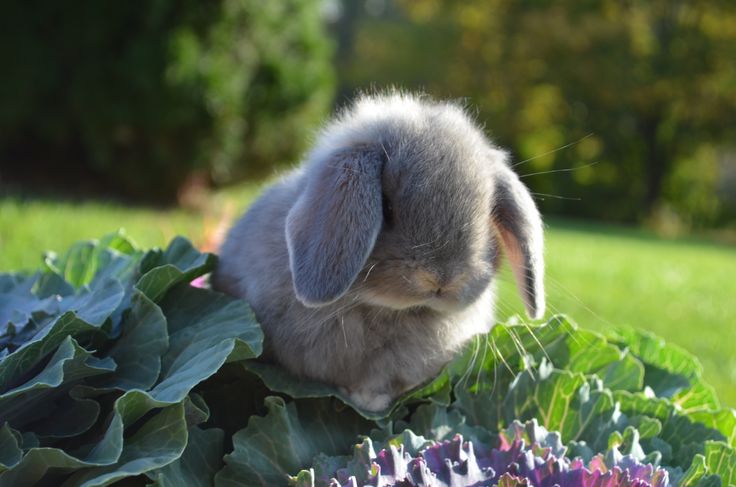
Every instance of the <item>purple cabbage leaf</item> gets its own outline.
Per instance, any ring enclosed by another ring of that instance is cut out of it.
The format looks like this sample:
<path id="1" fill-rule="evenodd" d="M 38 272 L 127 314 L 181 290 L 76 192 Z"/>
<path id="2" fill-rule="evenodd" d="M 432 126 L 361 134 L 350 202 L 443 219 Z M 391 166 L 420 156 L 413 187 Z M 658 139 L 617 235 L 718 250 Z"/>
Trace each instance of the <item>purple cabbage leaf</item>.
<path id="1" fill-rule="evenodd" d="M 624 454 L 620 449 L 625 444 L 621 435 L 621 443 L 614 441 L 606 453 L 597 455 L 587 462 L 578 457 L 570 459 L 558 433 L 550 432 L 533 420 L 523 424 L 516 421 L 500 434 L 495 448 L 488 448 L 482 444 L 466 441 L 459 434 L 450 440 L 428 442 L 407 432 L 376 452 L 372 439 L 366 438 L 354 448 L 352 456 L 338 468 L 339 459 L 320 456 L 312 469 L 300 472 L 291 482 L 298 487 L 327 486 L 331 487 L 374 486 L 459 486 L 463 485 L 484 486 L 552 486 L 556 485 L 588 487 L 598 486 L 609 487 L 666 487 L 670 485 L 668 472 L 664 469 L 639 461 L 644 456 L 633 432 L 628 434 L 634 441 L 629 443 Z M 427 445 L 413 453 L 417 445 Z"/>

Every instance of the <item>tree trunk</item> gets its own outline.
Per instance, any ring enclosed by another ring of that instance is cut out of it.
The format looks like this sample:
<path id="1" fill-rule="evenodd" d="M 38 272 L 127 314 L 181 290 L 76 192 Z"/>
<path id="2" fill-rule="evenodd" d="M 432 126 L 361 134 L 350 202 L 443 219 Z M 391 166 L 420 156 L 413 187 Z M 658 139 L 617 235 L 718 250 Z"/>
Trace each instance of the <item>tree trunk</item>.
<path id="1" fill-rule="evenodd" d="M 649 216 L 656 206 L 660 199 L 665 179 L 671 163 L 669 156 L 669 152 L 658 139 L 658 130 L 660 122 L 658 118 L 646 119 L 642 125 L 642 135 L 644 139 L 646 157 L 644 171 L 645 181 L 642 214 L 642 217 Z"/>

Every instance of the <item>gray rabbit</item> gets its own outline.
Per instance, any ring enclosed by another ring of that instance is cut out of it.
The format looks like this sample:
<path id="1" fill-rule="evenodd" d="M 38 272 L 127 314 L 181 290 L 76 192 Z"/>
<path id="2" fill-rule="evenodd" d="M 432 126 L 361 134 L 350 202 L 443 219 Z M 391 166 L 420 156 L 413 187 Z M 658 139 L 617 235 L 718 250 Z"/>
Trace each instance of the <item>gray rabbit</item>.
<path id="1" fill-rule="evenodd" d="M 415 95 L 392 93 L 361 97 L 325 127 L 303 165 L 269 188 L 233 227 L 220 250 L 220 261 L 213 278 L 215 288 L 249 301 L 265 331 L 267 354 L 294 374 L 330 383 L 346 391 L 357 405 L 369 410 L 384 410 L 398 394 L 431 378 L 472 336 L 488 331 L 494 322 L 494 276 L 498 270 L 502 250 L 509 259 L 529 316 L 539 319 L 544 313 L 542 222 L 530 194 L 506 162 L 506 154 L 492 145 L 460 106 Z"/>

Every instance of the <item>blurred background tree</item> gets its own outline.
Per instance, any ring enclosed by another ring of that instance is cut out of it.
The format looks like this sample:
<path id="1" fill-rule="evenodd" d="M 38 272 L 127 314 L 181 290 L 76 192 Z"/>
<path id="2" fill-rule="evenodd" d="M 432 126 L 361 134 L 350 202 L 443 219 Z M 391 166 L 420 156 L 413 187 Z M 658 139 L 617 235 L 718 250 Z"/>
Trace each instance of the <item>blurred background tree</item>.
<path id="1" fill-rule="evenodd" d="M 266 175 L 275 161 L 293 161 L 303 149 L 307 135 L 331 107 L 333 92 L 332 47 L 324 29 L 321 2 L 313 0 L 214 0 L 210 1 L 136 0 L 121 2 L 30 0 L 4 2 L 0 19 L 0 58 L 3 64 L 0 93 L 0 179 L 72 192 L 81 190 L 97 195 L 113 192 L 143 202 L 174 202 L 178 190 L 192 177 L 218 183 Z"/>
<path id="2" fill-rule="evenodd" d="M 316 127 L 334 105 L 344 105 L 358 90 L 394 86 L 467 101 L 496 143 L 510 149 L 517 168 L 534 192 L 544 213 L 697 229 L 733 225 L 736 213 L 736 5 L 730 0 L 579 1 L 423 0 L 215 0 L 207 2 L 161 0 L 103 3 L 86 0 L 63 5 L 49 0 L 10 1 L 5 4 L 0 21 L 0 55 L 3 61 L 0 98 L 0 182 L 19 181 L 36 191 L 39 184 L 84 194 L 108 194 L 111 190 L 137 201 L 171 202 L 192 180 L 211 186 L 266 177 L 276 168 L 296 161 Z"/>
<path id="3" fill-rule="evenodd" d="M 637 222 L 675 215 L 684 226 L 702 227 L 725 224 L 736 215 L 734 164 L 736 124 L 736 9 L 733 2 L 675 1 L 504 1 L 398 0 L 394 2 L 368 0 L 360 13 L 346 9 L 354 27 L 353 50 L 340 59 L 343 95 L 370 83 L 423 89 L 440 97 L 466 98 L 497 143 L 511 149 L 526 183 L 534 190 L 545 213 Z"/>

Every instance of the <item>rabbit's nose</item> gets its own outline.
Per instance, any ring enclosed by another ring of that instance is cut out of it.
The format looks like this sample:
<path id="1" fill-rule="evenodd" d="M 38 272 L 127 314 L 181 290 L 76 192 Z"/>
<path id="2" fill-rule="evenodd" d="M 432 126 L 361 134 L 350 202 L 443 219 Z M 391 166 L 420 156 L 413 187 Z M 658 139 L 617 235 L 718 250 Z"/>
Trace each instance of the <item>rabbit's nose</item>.
<path id="1" fill-rule="evenodd" d="M 416 280 L 419 285 L 423 290 L 425 292 L 438 295 L 442 292 L 442 286 L 441 277 L 434 272 L 426 271 L 420 271 L 416 276 Z"/>

